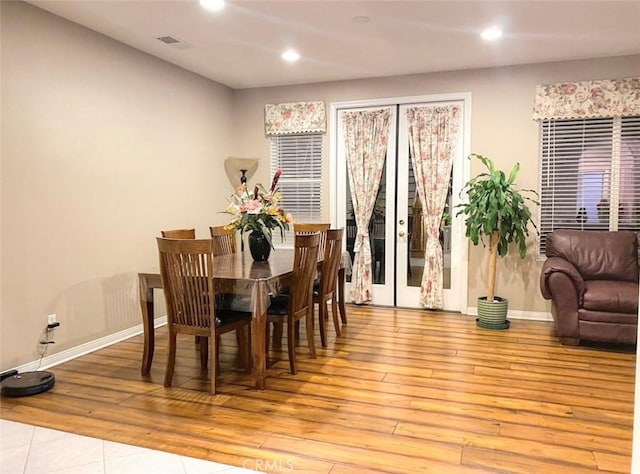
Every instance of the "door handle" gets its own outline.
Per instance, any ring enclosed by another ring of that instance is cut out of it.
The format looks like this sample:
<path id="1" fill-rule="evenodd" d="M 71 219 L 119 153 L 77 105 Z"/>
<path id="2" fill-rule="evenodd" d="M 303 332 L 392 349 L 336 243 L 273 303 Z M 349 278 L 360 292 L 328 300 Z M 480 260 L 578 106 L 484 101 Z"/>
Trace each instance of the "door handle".
<path id="1" fill-rule="evenodd" d="M 406 234 L 404 233 L 406 232 L 400 231 L 398 235 L 400 236 L 398 237 L 405 237 Z"/>

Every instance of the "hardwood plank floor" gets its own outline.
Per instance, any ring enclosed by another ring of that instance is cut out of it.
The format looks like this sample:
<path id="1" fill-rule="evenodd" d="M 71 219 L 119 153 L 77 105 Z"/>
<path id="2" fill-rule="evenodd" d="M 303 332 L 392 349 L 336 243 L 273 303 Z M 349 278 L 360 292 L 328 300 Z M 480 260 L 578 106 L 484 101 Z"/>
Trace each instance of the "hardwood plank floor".
<path id="1" fill-rule="evenodd" d="M 559 344 L 551 323 L 513 320 L 508 331 L 479 330 L 472 316 L 401 309 L 348 306 L 349 322 L 340 338 L 334 338 L 329 324 L 329 348 L 322 349 L 317 340 L 318 359 L 310 360 L 303 340 L 298 349 L 299 374 L 289 375 L 285 344 L 270 353 L 274 363 L 268 370 L 267 391 L 255 391 L 251 375 L 235 369 L 235 335 L 223 336 L 219 395 L 208 396 L 207 372 L 202 372 L 192 336 L 180 338 L 173 388 L 162 387 L 166 355 L 167 331 L 160 328 L 152 373 L 147 377 L 140 376 L 141 335 L 53 368 L 57 382 L 52 391 L 32 397 L 1 400 L 0 413 L 2 418 L 264 471 L 344 474 L 379 473 L 588 473 L 605 472 L 629 473 L 631 461 L 635 360 L 635 348 L 600 345 L 566 347 Z"/>

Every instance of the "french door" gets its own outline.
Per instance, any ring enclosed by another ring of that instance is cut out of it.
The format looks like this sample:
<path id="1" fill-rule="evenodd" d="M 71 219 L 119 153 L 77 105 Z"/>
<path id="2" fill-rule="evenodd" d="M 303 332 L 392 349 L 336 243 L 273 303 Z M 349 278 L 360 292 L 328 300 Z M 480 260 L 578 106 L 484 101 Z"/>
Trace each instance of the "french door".
<path id="1" fill-rule="evenodd" d="M 344 141 L 342 117 L 347 111 L 389 109 L 392 115 L 387 151 L 379 189 L 370 191 L 376 193 L 376 203 L 369 227 L 369 235 L 372 254 L 373 298 L 371 304 L 420 308 L 420 290 L 424 266 L 424 254 L 426 246 L 426 237 L 422 220 L 422 203 L 417 195 L 410 154 L 406 112 L 408 107 L 457 103 L 463 110 L 450 185 L 440 236 L 444 257 L 443 292 L 444 310 L 467 311 L 467 244 L 461 219 L 455 219 L 455 206 L 459 201 L 459 192 L 469 173 L 466 157 L 468 153 L 468 116 L 466 112 L 470 99 L 465 94 L 445 100 L 430 100 L 426 98 L 415 98 L 336 104 L 332 104 L 332 167 L 334 171 L 335 203 L 332 221 L 345 228 L 345 245 L 352 257 L 356 230 L 343 145 Z M 350 288 L 347 282 L 347 301 L 350 301 Z"/>

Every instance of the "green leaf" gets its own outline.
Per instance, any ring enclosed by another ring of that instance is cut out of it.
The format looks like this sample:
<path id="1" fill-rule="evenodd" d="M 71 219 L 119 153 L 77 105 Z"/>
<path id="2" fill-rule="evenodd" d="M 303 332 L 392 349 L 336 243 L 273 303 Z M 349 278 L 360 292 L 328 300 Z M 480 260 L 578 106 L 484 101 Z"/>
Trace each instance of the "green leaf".
<path id="1" fill-rule="evenodd" d="M 520 163 L 516 163 L 513 168 L 509 176 L 509 178 L 507 182 L 509 185 L 513 183 L 519 172 L 520 167 Z"/>

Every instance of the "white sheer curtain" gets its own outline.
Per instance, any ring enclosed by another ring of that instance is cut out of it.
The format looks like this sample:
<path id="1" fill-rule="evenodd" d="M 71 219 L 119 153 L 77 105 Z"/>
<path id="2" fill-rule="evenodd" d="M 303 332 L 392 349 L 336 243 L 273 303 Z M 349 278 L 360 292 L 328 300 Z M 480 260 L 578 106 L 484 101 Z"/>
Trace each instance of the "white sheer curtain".
<path id="1" fill-rule="evenodd" d="M 372 300 L 372 284 L 371 253 L 369 234 L 369 224 L 374 207 L 385 160 L 390 126 L 391 109 L 346 112 L 343 117 L 343 122 L 345 141 L 345 151 L 351 195 L 357 229 L 354 247 L 354 258 L 352 274 L 352 296 L 356 304 L 364 303 Z"/>
<path id="2" fill-rule="evenodd" d="M 421 285 L 420 299 L 423 306 L 428 308 L 439 309 L 443 307 L 443 251 L 439 239 L 440 224 L 448 191 L 460 119 L 460 107 L 455 105 L 446 106 L 422 106 L 407 109 L 410 154 L 419 197 L 423 205 L 423 224 L 426 237 L 425 264 Z"/>

